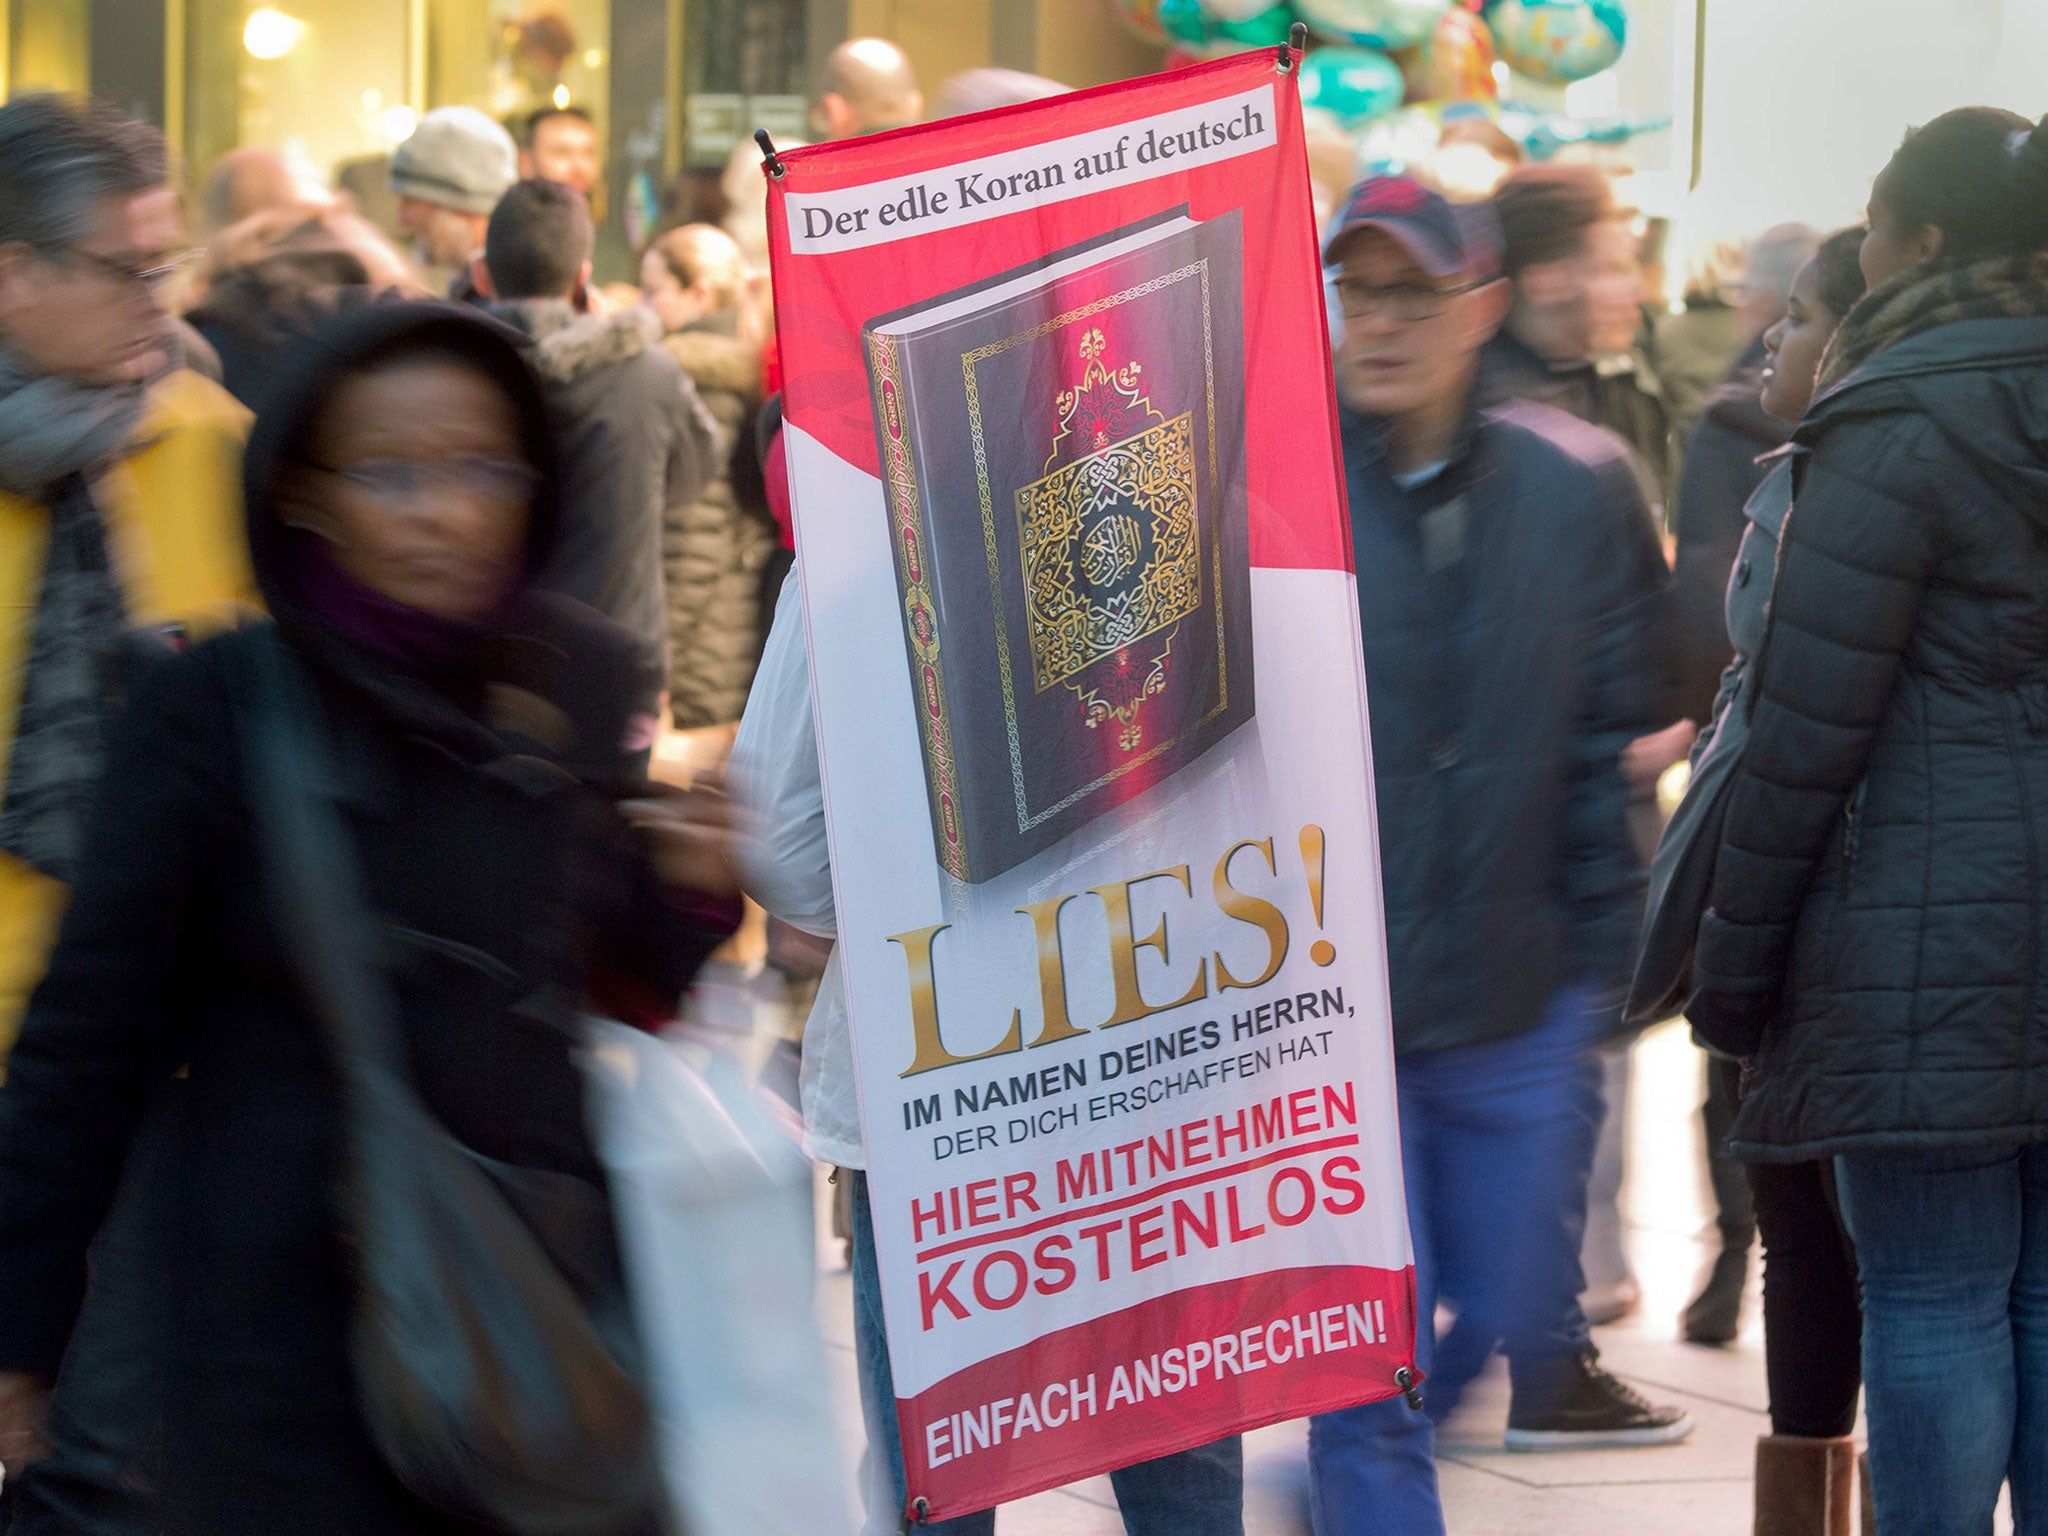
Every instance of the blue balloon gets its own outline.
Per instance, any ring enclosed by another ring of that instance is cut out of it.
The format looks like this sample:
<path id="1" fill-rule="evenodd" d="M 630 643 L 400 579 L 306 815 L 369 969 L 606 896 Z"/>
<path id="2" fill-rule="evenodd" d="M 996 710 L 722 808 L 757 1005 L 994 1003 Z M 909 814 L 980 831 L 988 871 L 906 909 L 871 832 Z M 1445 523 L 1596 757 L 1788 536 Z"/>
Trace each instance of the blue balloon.
<path id="1" fill-rule="evenodd" d="M 1398 65 L 1384 55 L 1364 48 L 1327 45 L 1308 52 L 1301 65 L 1301 100 L 1305 106 L 1318 106 L 1333 113 L 1349 127 L 1399 107 L 1405 95 L 1405 80 Z"/>
<path id="2" fill-rule="evenodd" d="M 1374 49 L 1398 50 L 1416 46 L 1430 39 L 1452 0 L 1293 0 L 1302 20 L 1320 35 L 1331 40 Z"/>
<path id="3" fill-rule="evenodd" d="M 1614 67 L 1627 42 L 1627 16 L 1619 0 L 1493 0 L 1486 14 L 1500 56 L 1514 71 L 1546 84 L 1567 84 Z"/>

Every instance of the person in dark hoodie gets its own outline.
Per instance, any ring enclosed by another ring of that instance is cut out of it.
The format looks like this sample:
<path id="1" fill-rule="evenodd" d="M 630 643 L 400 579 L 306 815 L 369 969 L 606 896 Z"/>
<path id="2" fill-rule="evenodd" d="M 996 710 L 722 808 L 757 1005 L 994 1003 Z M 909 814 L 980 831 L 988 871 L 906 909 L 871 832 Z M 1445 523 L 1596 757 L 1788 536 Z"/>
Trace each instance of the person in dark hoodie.
<path id="1" fill-rule="evenodd" d="M 503 328 L 462 307 L 428 301 L 349 307 L 286 360 L 255 424 L 245 468 L 248 543 L 273 624 L 244 628 L 162 661 L 117 728 L 58 947 L 30 1006 L 0 1101 L 0 1440 L 12 1459 L 33 1442 L 36 1390 L 62 1361 L 86 1280 L 85 1250 L 106 1211 L 123 1153 L 155 1085 L 183 1069 L 188 1103 L 171 1140 L 180 1210 L 150 1271 L 165 1314 L 163 1528 L 180 1536 L 470 1532 L 402 1484 L 373 1447 L 350 1364 L 354 1230 L 337 1181 L 351 1142 L 305 929 L 286 930 L 261 844 L 265 812 L 237 749 L 265 687 L 264 658 L 302 679 L 324 727 L 338 826 L 386 939 L 377 945 L 417 1099 L 440 1126 L 474 1153 L 565 1183 L 602 1187 L 566 1014 L 582 1005 L 657 1013 L 737 920 L 721 819 L 701 802 L 636 802 L 621 740 L 639 688 L 632 640 L 587 610 L 532 585 L 559 542 L 561 488 L 543 400 Z M 587 1283 L 609 1293 L 619 1284 L 609 1232 L 591 1235 Z"/>
<path id="2" fill-rule="evenodd" d="M 561 183 L 531 179 L 514 184 L 491 214 L 477 282 L 492 301 L 491 312 L 526 336 L 528 359 L 541 381 L 561 445 L 564 487 L 564 533 L 540 582 L 597 610 L 637 637 L 642 678 L 641 749 L 652 748 L 670 669 L 670 625 L 663 556 L 664 528 L 701 493 L 716 469 L 716 427 L 681 367 L 661 346 L 661 323 L 644 307 L 601 316 L 584 312 L 591 270 L 592 224 L 581 195 Z"/>
<path id="3" fill-rule="evenodd" d="M 1747 745 L 1736 768 L 1696 949 L 1689 1019 L 1709 1045 L 1750 1061 L 1730 1150 L 1759 1164 L 1835 1158 L 1843 1217 L 1856 1248 L 1863 1303 L 1862 1355 L 1877 1528 L 1891 1536 L 1987 1531 L 2007 1480 L 2021 1536 L 2048 1528 L 2048 951 L 2048 860 L 2041 856 L 2043 806 L 2048 806 L 2048 128 L 1991 108 L 1965 108 L 1911 132 L 1873 186 L 1860 264 L 1872 287 L 1834 337 L 1817 396 L 1796 433 L 1792 511 L 1783 527 Z"/>

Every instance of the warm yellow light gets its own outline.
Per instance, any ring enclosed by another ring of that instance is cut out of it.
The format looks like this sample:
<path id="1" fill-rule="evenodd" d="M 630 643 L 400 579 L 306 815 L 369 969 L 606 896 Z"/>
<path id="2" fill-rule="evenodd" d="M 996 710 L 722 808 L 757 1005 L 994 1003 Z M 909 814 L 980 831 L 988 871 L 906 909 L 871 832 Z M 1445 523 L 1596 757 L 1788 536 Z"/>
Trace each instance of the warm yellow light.
<path id="1" fill-rule="evenodd" d="M 250 55 L 260 60 L 274 60 L 284 57 L 299 45 L 309 30 L 308 23 L 266 5 L 248 15 L 243 34 L 244 47 Z"/>
<path id="2" fill-rule="evenodd" d="M 381 111 L 383 106 L 382 92 L 374 88 L 364 89 L 361 95 L 360 100 L 362 111 L 367 114 L 373 115 Z"/>
<path id="3" fill-rule="evenodd" d="M 552 102 L 556 109 L 565 109 L 569 106 L 571 98 L 569 90 L 566 85 L 558 84 L 552 94 Z"/>

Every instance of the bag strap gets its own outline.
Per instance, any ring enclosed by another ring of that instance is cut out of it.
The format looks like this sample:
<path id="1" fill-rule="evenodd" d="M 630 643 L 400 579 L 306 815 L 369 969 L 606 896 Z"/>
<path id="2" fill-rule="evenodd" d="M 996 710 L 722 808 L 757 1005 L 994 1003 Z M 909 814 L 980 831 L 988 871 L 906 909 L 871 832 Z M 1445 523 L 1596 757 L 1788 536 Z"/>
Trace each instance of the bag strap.
<path id="1" fill-rule="evenodd" d="M 230 670 L 234 713 L 250 790 L 261 861 L 288 947 L 326 1032 L 345 1081 L 355 1088 L 368 1078 L 400 1071 L 403 1057 L 395 997 L 379 963 L 378 924 L 369 902 L 360 864 L 339 811 L 336 770 L 322 709 L 311 678 L 272 625 L 249 633 L 240 664 Z"/>

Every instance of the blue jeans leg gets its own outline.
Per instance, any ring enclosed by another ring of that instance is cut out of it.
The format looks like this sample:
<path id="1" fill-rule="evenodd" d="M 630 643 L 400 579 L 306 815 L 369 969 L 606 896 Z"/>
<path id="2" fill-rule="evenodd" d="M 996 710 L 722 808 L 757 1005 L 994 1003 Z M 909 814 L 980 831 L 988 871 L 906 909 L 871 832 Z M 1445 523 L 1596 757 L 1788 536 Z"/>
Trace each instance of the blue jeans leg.
<path id="1" fill-rule="evenodd" d="M 867 1442 L 860 1469 L 867 1514 L 864 1536 L 894 1536 L 900 1527 L 907 1491 L 865 1173 L 847 1171 L 852 1180 L 853 1276 L 856 1363 Z M 1235 1436 L 1112 1472 L 1111 1476 L 1128 1536 L 1243 1536 L 1243 1468 L 1241 1439 Z M 920 1536 L 994 1536 L 994 1509 L 916 1526 Z"/>
<path id="2" fill-rule="evenodd" d="M 852 1267 L 856 1363 L 867 1443 L 860 1470 L 867 1517 L 863 1536 L 895 1536 L 901 1525 L 907 1489 L 885 1326 L 866 1177 L 863 1172 L 849 1171 L 843 1176 L 852 1177 Z M 930 1536 L 993 1536 L 996 1518 L 992 1509 L 916 1527 Z"/>
<path id="3" fill-rule="evenodd" d="M 1131 1466 L 1110 1474 L 1127 1536 L 1244 1536 L 1242 1439 L 1232 1436 L 1213 1443 Z"/>
<path id="4" fill-rule="evenodd" d="M 1399 1063 L 1403 1120 L 1413 1113 L 1427 1118 L 1432 1156 L 1427 1196 L 1437 1288 L 1457 1308 L 1456 1322 L 1437 1344 L 1426 1398 L 1431 1417 L 1441 1423 L 1496 1349 L 1506 1351 L 1516 1381 L 1590 1348 L 1590 1336 L 1578 1298 L 1585 1285 L 1580 1263 L 1588 1184 L 1602 1112 L 1601 1065 L 1593 1047 L 1607 1018 L 1584 987 L 1562 990 L 1536 1028 L 1504 1041 L 1404 1057 Z"/>
<path id="5" fill-rule="evenodd" d="M 2017 1536 L 2048 1536 L 2048 1144 L 2036 1144 L 2022 1153 L 2022 1242 L 2020 1268 L 2012 1293 L 2018 1401 L 2013 1464 L 2009 1471 Z"/>
<path id="6" fill-rule="evenodd" d="M 2048 1534 L 2048 1405 L 2042 1380 L 2048 1373 L 2048 1145 L 2028 1148 L 1962 1148 L 1846 1154 L 1837 1161 L 1843 1217 L 1856 1244 L 1863 1292 L 1863 1354 L 1874 1496 L 1880 1528 L 1889 1536 L 1989 1536 L 2001 1484 L 2012 1477 L 2018 1536 Z"/>
<path id="7" fill-rule="evenodd" d="M 1434 1462 L 1434 1426 L 1430 1418 L 1398 1398 L 1312 1417 L 1309 1430 L 1310 1506 L 1315 1536 L 1445 1536 Z M 1417 1365 L 1426 1373 L 1431 1370 L 1436 1283 L 1432 1226 L 1432 1125 L 1420 1104 L 1411 1104 L 1404 1075 L 1397 1069 L 1404 1182 L 1416 1268 L 1418 1308 Z"/>

